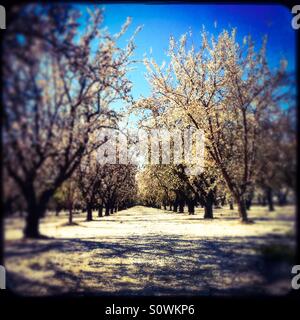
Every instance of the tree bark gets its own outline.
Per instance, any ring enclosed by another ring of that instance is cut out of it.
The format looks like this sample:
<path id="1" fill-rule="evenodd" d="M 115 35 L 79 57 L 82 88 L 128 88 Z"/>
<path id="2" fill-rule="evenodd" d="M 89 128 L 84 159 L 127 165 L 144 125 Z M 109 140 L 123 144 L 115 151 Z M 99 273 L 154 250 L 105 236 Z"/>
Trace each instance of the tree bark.
<path id="1" fill-rule="evenodd" d="M 229 205 L 230 207 L 229 208 L 230 210 L 234 210 L 234 208 L 233 201 L 230 201 Z"/>
<path id="2" fill-rule="evenodd" d="M 38 238 L 40 237 L 39 228 L 39 220 L 42 214 L 41 210 L 45 211 L 45 207 L 43 210 L 42 206 L 40 209 L 38 206 L 32 204 L 28 206 L 28 210 L 26 219 L 26 223 L 24 231 L 24 234 L 25 238 Z"/>
<path id="3" fill-rule="evenodd" d="M 189 215 L 194 215 L 195 213 L 195 205 L 193 201 L 189 201 L 188 204 L 188 211 Z"/>
<path id="4" fill-rule="evenodd" d="M 173 207 L 173 211 L 176 212 L 178 211 L 178 204 L 179 203 L 175 202 Z"/>
<path id="5" fill-rule="evenodd" d="M 252 203 L 253 202 L 249 199 L 248 198 L 245 202 L 246 208 L 246 210 L 250 210 Z"/>
<path id="6" fill-rule="evenodd" d="M 269 210 L 270 211 L 274 211 L 273 195 L 273 191 L 271 187 L 268 187 L 266 193 L 267 199 Z"/>
<path id="7" fill-rule="evenodd" d="M 73 222 L 73 206 L 71 205 L 69 205 L 69 224 L 71 225 Z"/>
<path id="8" fill-rule="evenodd" d="M 213 219 L 213 202 L 209 201 L 207 201 L 204 207 L 204 219 Z"/>
<path id="9" fill-rule="evenodd" d="M 243 199 L 239 197 L 238 196 L 236 200 L 238 208 L 238 213 L 241 221 L 244 222 L 248 222 L 248 219 L 246 207 L 244 199 Z"/>
<path id="10" fill-rule="evenodd" d="M 92 208 L 89 204 L 87 207 L 87 221 L 92 221 L 93 220 L 92 213 Z"/>
<path id="11" fill-rule="evenodd" d="M 182 201 L 180 201 L 179 206 L 179 213 L 184 213 L 184 202 Z"/>
<path id="12" fill-rule="evenodd" d="M 103 207 L 101 204 L 98 208 L 98 217 L 102 217 L 103 215 Z"/>
<path id="13" fill-rule="evenodd" d="M 105 208 L 105 216 L 109 216 L 110 215 L 109 212 L 109 205 L 106 205 Z"/>
<path id="14" fill-rule="evenodd" d="M 213 212 L 214 194 L 212 190 L 210 190 L 206 198 L 206 201 L 204 205 L 204 219 L 213 219 Z"/>

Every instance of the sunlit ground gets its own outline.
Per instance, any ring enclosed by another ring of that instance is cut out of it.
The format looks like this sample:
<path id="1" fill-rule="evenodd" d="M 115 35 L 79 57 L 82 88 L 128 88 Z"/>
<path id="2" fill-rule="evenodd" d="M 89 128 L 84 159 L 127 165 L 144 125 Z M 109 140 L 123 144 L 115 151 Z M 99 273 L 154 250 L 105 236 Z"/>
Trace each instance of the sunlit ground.
<path id="1" fill-rule="evenodd" d="M 11 218 L 6 220 L 6 265 L 8 272 L 7 278 L 8 285 L 13 291 L 23 295 L 86 294 L 157 295 L 203 295 L 286 294 L 290 291 L 291 268 L 295 244 L 295 208 L 291 206 L 277 207 L 276 212 L 268 212 L 267 207 L 252 207 L 248 214 L 256 223 L 247 225 L 238 223 L 236 210 L 231 211 L 225 208 L 215 210 L 215 219 L 211 221 L 203 220 L 203 209 L 198 208 L 194 216 L 150 208 L 137 206 L 127 210 L 121 211 L 109 217 L 98 218 L 94 211 L 94 221 L 86 222 L 84 213 L 74 215 L 74 221 L 79 225 L 66 227 L 67 217 L 65 212 L 56 217 L 52 213 L 42 220 L 40 229 L 43 234 L 54 238 L 45 240 L 22 240 L 23 224 L 21 218 Z"/>

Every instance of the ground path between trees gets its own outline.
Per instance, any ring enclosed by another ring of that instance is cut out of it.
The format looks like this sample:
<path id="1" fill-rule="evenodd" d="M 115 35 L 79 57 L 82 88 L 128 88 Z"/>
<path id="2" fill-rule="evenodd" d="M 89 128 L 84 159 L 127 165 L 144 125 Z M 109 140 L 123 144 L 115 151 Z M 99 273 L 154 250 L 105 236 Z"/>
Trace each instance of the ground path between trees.
<path id="1" fill-rule="evenodd" d="M 41 232 L 54 239 L 28 240 L 22 239 L 22 221 L 16 217 L 6 219 L 6 263 L 8 284 L 15 292 L 24 295 L 84 294 L 99 295 L 228 295 L 241 294 L 285 294 L 290 289 L 290 273 L 291 263 L 287 258 L 280 259 L 271 252 L 277 248 L 289 248 L 294 249 L 294 231 L 295 211 L 293 206 L 277 208 L 275 212 L 268 212 L 267 207 L 253 207 L 248 214 L 255 220 L 255 225 L 239 224 L 236 210 L 231 211 L 225 208 L 215 210 L 215 220 L 203 220 L 203 209 L 197 208 L 194 216 L 139 206 L 118 212 L 108 217 L 98 218 L 94 211 L 94 221 L 86 222 L 84 213 L 74 215 L 75 226 L 66 226 L 67 216 L 64 212 L 58 218 L 50 212 L 41 222 Z M 271 254 L 267 257 L 268 249 Z"/>

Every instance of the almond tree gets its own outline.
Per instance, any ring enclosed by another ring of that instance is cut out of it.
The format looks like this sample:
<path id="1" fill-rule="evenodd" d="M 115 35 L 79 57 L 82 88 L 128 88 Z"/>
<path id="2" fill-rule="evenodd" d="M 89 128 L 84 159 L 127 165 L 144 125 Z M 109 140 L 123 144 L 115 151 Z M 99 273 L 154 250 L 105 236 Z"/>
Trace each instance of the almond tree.
<path id="1" fill-rule="evenodd" d="M 57 203 L 68 210 L 68 223 L 69 225 L 73 225 L 73 214 L 74 208 L 79 206 L 80 202 L 80 193 L 76 182 L 75 179 L 71 178 L 66 181 L 59 187 L 54 195 L 54 198 Z"/>
<path id="2" fill-rule="evenodd" d="M 158 186 L 157 182 L 151 175 L 151 166 L 146 166 L 140 170 L 139 171 L 137 175 L 138 195 L 139 202 L 147 206 L 153 207 L 157 206 L 157 205 L 159 198 L 157 194 L 157 186 Z"/>
<path id="3" fill-rule="evenodd" d="M 263 195 L 269 206 L 269 211 L 273 211 L 274 207 L 273 198 L 276 192 L 278 196 L 279 204 L 285 204 L 288 192 L 296 190 L 296 125 L 295 121 L 296 117 L 294 108 L 289 108 L 281 111 L 274 121 L 265 122 L 264 126 L 269 130 L 265 130 L 264 140 L 265 144 L 260 146 L 262 150 L 259 153 L 259 173 L 257 176 L 256 183 L 262 190 Z"/>
<path id="4" fill-rule="evenodd" d="M 80 192 L 83 204 L 85 206 L 87 213 L 87 221 L 93 221 L 92 212 L 96 204 L 97 192 L 104 192 L 101 188 L 101 183 L 104 178 L 106 174 L 102 167 L 98 162 L 96 157 L 94 153 L 92 153 L 84 157 L 76 171 L 76 175 L 75 179 L 77 183 L 78 188 Z"/>
<path id="5" fill-rule="evenodd" d="M 3 63 L 3 88 L 4 116 L 3 126 L 4 160 L 5 169 L 15 182 L 26 203 L 27 216 L 24 236 L 35 238 L 39 237 L 39 218 L 44 215 L 49 200 L 60 185 L 70 177 L 79 165 L 83 156 L 93 151 L 106 141 L 97 138 L 99 130 L 113 124 L 115 115 L 109 108 L 110 104 L 119 98 L 129 102 L 131 83 L 126 77 L 134 48 L 133 37 L 123 49 L 117 47 L 117 40 L 125 33 L 130 21 L 128 20 L 117 35 L 111 35 L 101 27 L 103 20 L 102 12 L 94 8 L 90 10 L 84 25 L 80 24 L 80 11 L 66 5 L 29 5 L 14 9 L 14 17 L 6 32 L 3 45 L 5 61 Z"/>
<path id="6" fill-rule="evenodd" d="M 135 177 L 136 171 L 136 166 L 131 164 L 107 164 L 103 166 L 103 171 L 106 173 L 101 181 L 101 184 L 99 190 L 99 197 L 101 198 L 101 202 L 105 207 L 105 215 L 107 216 L 120 209 L 128 207 L 133 201 L 135 197 L 136 193 Z"/>
<path id="7" fill-rule="evenodd" d="M 169 64 L 158 66 L 154 60 L 145 59 L 145 63 L 148 70 L 148 77 L 152 90 L 151 97 L 142 99 L 134 106 L 140 110 L 150 110 L 158 115 L 162 122 L 187 125 L 203 130 L 205 137 L 205 146 L 207 154 L 222 176 L 233 198 L 237 203 L 239 215 L 242 222 L 248 221 L 245 203 L 245 197 L 254 180 L 257 173 L 257 157 L 258 147 L 263 141 L 264 132 L 262 124 L 265 119 L 271 119 L 277 111 L 281 102 L 285 99 L 287 93 L 284 89 L 286 84 L 285 73 L 286 62 L 282 61 L 280 68 L 276 70 L 270 70 L 266 58 L 266 39 L 259 51 L 255 49 L 254 44 L 250 37 L 245 38 L 242 46 L 237 42 L 235 28 L 230 32 L 225 30 L 219 34 L 217 38 L 208 35 L 204 29 L 201 34 L 201 42 L 196 47 L 192 42 L 192 38 L 185 33 L 177 43 L 171 36 L 168 54 Z"/>
<path id="8" fill-rule="evenodd" d="M 221 182 L 217 171 L 210 160 L 208 155 L 203 163 L 190 159 L 190 152 L 183 151 L 186 143 L 189 143 L 184 138 L 184 130 L 190 130 L 190 125 L 183 122 L 179 119 L 174 123 L 167 119 L 160 110 L 158 103 L 149 113 L 142 117 L 139 123 L 140 127 L 149 131 L 151 137 L 151 129 L 157 129 L 162 131 L 157 132 L 155 139 L 158 147 L 158 159 L 159 164 L 152 164 L 143 171 L 140 182 L 144 187 L 140 188 L 145 190 L 141 192 L 143 201 L 149 205 L 155 203 L 156 206 L 164 205 L 165 210 L 168 203 L 174 212 L 183 213 L 185 205 L 187 205 L 189 214 L 194 214 L 196 205 L 201 204 L 204 208 L 204 218 L 210 219 L 213 218 L 213 204 L 216 203 L 216 184 Z M 205 172 L 197 175 L 187 172 L 196 166 L 200 166 L 204 165 Z M 151 145 L 151 141 L 154 137 L 152 136 L 148 142 L 148 150 L 150 161 L 152 152 Z M 182 150 L 182 157 L 174 162 L 175 150 L 178 158 L 179 151 Z M 192 147 L 191 154 L 196 153 L 196 144 L 192 142 Z M 162 164 L 163 156 L 169 160 L 170 164 Z M 146 198 L 147 193 L 152 199 L 149 203 Z M 170 134 L 164 134 L 163 129 L 168 129 Z M 138 108 L 142 106 L 141 101 L 137 104 Z M 151 190 L 149 195 L 147 189 Z M 131 110 L 135 111 L 136 106 Z M 150 103 L 150 99 L 145 102 Z M 176 135 L 174 130 L 176 127 Z"/>

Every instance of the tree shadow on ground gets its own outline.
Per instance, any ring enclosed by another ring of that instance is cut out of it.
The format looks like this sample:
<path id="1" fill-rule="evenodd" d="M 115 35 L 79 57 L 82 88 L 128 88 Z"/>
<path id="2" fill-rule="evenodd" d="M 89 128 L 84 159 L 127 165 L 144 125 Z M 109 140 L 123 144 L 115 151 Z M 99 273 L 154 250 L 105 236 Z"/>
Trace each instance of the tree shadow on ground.
<path id="1" fill-rule="evenodd" d="M 289 265 L 276 272 L 279 263 L 266 261 L 257 249 L 265 243 L 291 241 L 285 237 L 275 237 L 270 234 L 265 237 L 230 237 L 199 239 L 189 239 L 176 235 L 163 235 L 155 234 L 150 236 L 134 236 L 104 239 L 52 239 L 32 241 L 17 241 L 9 242 L 6 253 L 6 258 L 11 264 L 20 262 L 26 265 L 27 271 L 21 272 L 8 267 L 8 283 L 15 292 L 27 295 L 87 294 L 94 295 L 230 295 L 267 294 L 266 287 L 280 281 L 289 281 L 290 275 Z M 38 271 L 43 271 L 47 274 L 39 278 L 33 275 Z"/>

